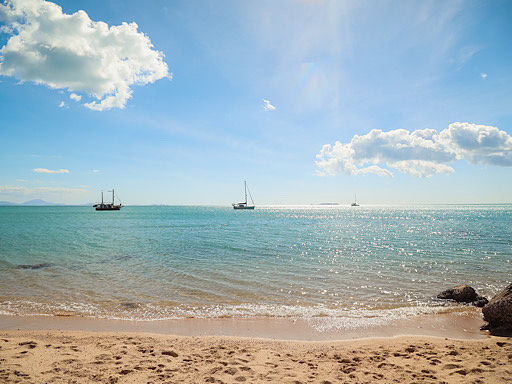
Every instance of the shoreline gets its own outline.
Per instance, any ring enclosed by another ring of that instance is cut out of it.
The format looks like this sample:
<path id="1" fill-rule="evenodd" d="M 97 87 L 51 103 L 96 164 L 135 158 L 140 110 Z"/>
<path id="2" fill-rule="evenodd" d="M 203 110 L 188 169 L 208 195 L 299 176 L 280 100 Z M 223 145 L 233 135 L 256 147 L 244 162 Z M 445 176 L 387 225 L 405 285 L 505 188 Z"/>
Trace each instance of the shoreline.
<path id="1" fill-rule="evenodd" d="M 77 331 L 94 332 L 130 332 L 194 337 L 199 336 L 256 338 L 273 340 L 316 341 L 351 340 L 380 337 L 386 338 L 400 336 L 422 336 L 445 337 L 460 339 L 482 339 L 488 337 L 488 333 L 480 330 L 480 326 L 484 324 L 480 310 L 473 307 L 462 307 L 444 312 L 409 316 L 395 319 L 369 318 L 341 318 L 325 317 L 299 318 L 262 317 L 228 318 L 193 318 L 162 320 L 117 320 L 70 316 L 36 315 L 32 316 L 0 315 L 0 331 L 27 330 Z"/>
<path id="2" fill-rule="evenodd" d="M 431 383 L 508 383 L 512 381 L 512 338 L 491 336 L 478 328 L 483 324 L 481 310 L 473 307 L 462 307 L 458 310 L 394 319 L 390 323 L 354 326 L 343 322 L 332 325 L 332 318 L 293 319 L 289 318 L 235 318 L 160 320 L 147 321 L 111 320 L 65 316 L 28 316 L 0 315 L 0 381 L 7 383 L 91 383 L 167 383 L 172 382 L 195 383 L 258 383 L 269 382 L 301 384 L 426 382 Z"/>

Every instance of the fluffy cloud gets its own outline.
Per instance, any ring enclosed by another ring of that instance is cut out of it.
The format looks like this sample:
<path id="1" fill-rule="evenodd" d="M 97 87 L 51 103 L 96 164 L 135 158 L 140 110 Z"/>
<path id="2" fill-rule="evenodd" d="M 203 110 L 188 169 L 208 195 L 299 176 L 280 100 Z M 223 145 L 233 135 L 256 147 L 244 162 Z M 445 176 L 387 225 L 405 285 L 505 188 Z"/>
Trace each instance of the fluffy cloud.
<path id="1" fill-rule="evenodd" d="M 114 108 L 124 108 L 132 93 L 131 86 L 148 84 L 165 77 L 170 77 L 163 53 L 155 50 L 148 36 L 139 31 L 136 23 L 123 23 L 117 26 L 109 26 L 105 23 L 92 21 L 84 10 L 69 15 L 62 12 L 62 8 L 54 3 L 41 0 L 7 0 L 4 4 L 0 4 L 0 23 L 5 24 L 1 31 L 11 35 L 5 45 L 0 50 L 0 75 L 10 76 L 22 81 L 30 81 L 57 89 L 66 89 L 71 92 L 80 92 L 89 95 L 93 100 L 84 104 L 88 108 L 99 111 Z"/>
<path id="2" fill-rule="evenodd" d="M 496 127 L 466 123 L 455 122 L 449 125 L 447 129 L 438 132 L 432 129 L 417 130 L 412 132 L 402 129 L 385 132 L 378 130 L 374 130 L 363 136 L 355 135 L 349 143 L 345 144 L 338 141 L 333 145 L 329 144 L 324 145 L 317 157 L 316 164 L 319 168 L 318 173 L 322 175 L 334 175 L 340 173 L 355 175 L 367 174 L 371 173 L 381 176 L 393 176 L 393 172 L 386 168 L 394 169 L 406 174 L 418 177 L 428 177 L 440 173 L 449 174 L 455 171 L 449 164 L 457 160 L 464 160 L 470 164 L 476 164 L 502 166 L 512 166 L 512 136 Z"/>
<path id="3" fill-rule="evenodd" d="M 265 111 L 271 111 L 276 109 L 277 108 L 273 105 L 272 105 L 270 101 L 266 99 L 262 99 L 263 103 L 264 103 L 263 107 Z"/>
<path id="4" fill-rule="evenodd" d="M 79 101 L 81 100 L 82 96 L 78 95 L 74 93 L 72 93 L 69 95 L 70 99 L 71 99 L 78 102 Z"/>
<path id="5" fill-rule="evenodd" d="M 67 169 L 52 170 L 44 168 L 36 168 L 32 170 L 34 173 L 38 173 L 55 174 L 66 174 L 71 172 Z"/>

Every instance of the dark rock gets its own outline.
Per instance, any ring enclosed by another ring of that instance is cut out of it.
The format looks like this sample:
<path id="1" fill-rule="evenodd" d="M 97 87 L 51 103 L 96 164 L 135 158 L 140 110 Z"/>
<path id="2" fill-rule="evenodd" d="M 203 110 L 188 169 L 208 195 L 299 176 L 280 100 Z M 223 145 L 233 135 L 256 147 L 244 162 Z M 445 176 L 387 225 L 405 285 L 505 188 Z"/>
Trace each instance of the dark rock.
<path id="1" fill-rule="evenodd" d="M 457 302 L 470 303 L 477 307 L 482 307 L 486 305 L 488 301 L 485 297 L 479 296 L 475 290 L 470 286 L 464 284 L 444 291 L 437 295 L 437 299 L 452 300 Z"/>
<path id="2" fill-rule="evenodd" d="M 475 290 L 471 286 L 465 285 L 462 285 L 446 290 L 437 295 L 437 299 L 453 300 L 459 302 L 464 302 L 468 303 L 476 301 L 480 298 L 479 297 Z"/>
<path id="3" fill-rule="evenodd" d="M 46 268 L 54 266 L 53 265 L 49 263 L 41 263 L 39 264 L 32 264 L 24 265 L 24 264 L 15 266 L 18 269 L 23 269 L 34 270 Z"/>
<path id="4" fill-rule="evenodd" d="M 512 283 L 511 283 L 489 301 L 489 303 L 483 307 L 482 311 L 484 316 L 484 320 L 490 323 L 484 327 L 491 330 L 497 328 L 503 329 L 504 328 L 512 328 Z"/>
<path id="5" fill-rule="evenodd" d="M 473 301 L 472 304 L 473 305 L 477 307 L 483 307 L 489 302 L 487 298 L 479 296 L 477 300 Z"/>

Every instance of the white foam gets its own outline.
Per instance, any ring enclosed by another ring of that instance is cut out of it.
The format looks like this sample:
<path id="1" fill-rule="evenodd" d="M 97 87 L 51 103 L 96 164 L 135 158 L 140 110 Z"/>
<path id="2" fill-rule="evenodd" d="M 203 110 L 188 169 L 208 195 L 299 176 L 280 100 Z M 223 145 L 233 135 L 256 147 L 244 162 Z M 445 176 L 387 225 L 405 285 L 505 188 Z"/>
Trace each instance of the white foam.
<path id="1" fill-rule="evenodd" d="M 241 318 L 264 317 L 287 318 L 299 318 L 308 320 L 318 331 L 336 328 L 345 328 L 380 325 L 391 321 L 411 316 L 436 313 L 447 310 L 451 306 L 443 305 L 419 305 L 389 309 L 372 309 L 362 308 L 358 309 L 336 308 L 330 308 L 322 305 L 310 306 L 246 304 L 230 305 L 192 306 L 169 306 L 153 304 L 136 304 L 132 307 L 126 308 L 119 303 L 100 304 L 76 302 L 44 303 L 25 300 L 16 300 L 0 302 L 0 314 L 35 315 L 56 315 L 61 314 L 106 319 L 129 320 L 166 320 L 192 318 Z"/>

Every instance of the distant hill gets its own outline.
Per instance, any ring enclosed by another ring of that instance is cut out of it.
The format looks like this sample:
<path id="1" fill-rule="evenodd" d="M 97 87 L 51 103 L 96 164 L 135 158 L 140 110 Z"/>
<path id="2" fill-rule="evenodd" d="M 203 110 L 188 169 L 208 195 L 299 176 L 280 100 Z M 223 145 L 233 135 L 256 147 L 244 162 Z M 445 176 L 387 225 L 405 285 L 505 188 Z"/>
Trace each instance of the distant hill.
<path id="1" fill-rule="evenodd" d="M 15 203 L 4 201 L 0 201 L 0 206 L 8 206 L 17 205 L 19 204 Z"/>

